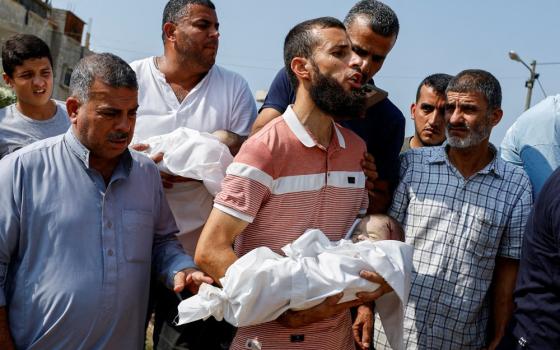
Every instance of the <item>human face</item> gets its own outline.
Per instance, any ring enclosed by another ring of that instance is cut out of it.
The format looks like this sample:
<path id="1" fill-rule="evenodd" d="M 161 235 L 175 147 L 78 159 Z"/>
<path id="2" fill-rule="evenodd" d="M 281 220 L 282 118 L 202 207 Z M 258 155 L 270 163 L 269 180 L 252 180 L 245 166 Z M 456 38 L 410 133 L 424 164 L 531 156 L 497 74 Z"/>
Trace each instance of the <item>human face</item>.
<path id="1" fill-rule="evenodd" d="M 191 61 L 197 64 L 207 71 L 214 65 L 218 49 L 219 41 L 219 25 L 216 13 L 214 10 L 202 5 L 193 4 L 188 6 L 187 15 L 180 19 L 176 25 L 175 38 L 175 48 L 177 52 L 183 59 Z"/>
<path id="2" fill-rule="evenodd" d="M 361 66 L 361 70 L 363 74 L 364 83 L 370 80 L 381 68 L 385 59 L 393 47 L 396 41 L 396 36 L 385 37 L 373 32 L 370 28 L 369 22 L 365 16 L 357 16 L 347 28 L 347 32 L 351 40 L 354 51 L 361 57 L 363 61 Z"/>
<path id="3" fill-rule="evenodd" d="M 133 135 L 138 105 L 137 98 L 137 90 L 128 88 L 113 88 L 96 79 L 90 89 L 90 97 L 88 101 L 82 104 L 74 97 L 70 97 L 67 101 L 67 108 L 76 136 L 83 145 L 90 150 L 90 159 L 98 161 L 102 164 L 117 160 L 129 145 Z"/>
<path id="4" fill-rule="evenodd" d="M 18 101 L 18 103 L 34 107 L 43 107 L 48 103 L 51 97 L 53 88 L 53 72 L 51 64 L 47 57 L 40 58 L 32 58 L 23 61 L 23 64 L 16 66 L 11 77 L 4 73 L 4 81 L 15 91 Z"/>
<path id="5" fill-rule="evenodd" d="M 351 49 L 350 43 L 344 30 L 336 28 L 317 30 L 315 34 L 320 44 L 316 48 L 310 61 L 311 69 L 311 83 L 309 88 L 310 96 L 319 109 L 336 119 L 346 119 L 361 116 L 365 105 L 365 97 L 358 92 L 362 84 L 362 76 L 360 69 L 361 59 Z"/>
<path id="6" fill-rule="evenodd" d="M 431 87 L 423 85 L 420 90 L 419 98 L 411 107 L 411 112 L 415 127 L 415 137 L 424 146 L 433 146 L 442 144 L 445 140 L 445 96 L 437 94 Z"/>
<path id="7" fill-rule="evenodd" d="M 501 110 L 497 109 L 493 111 L 489 110 L 487 101 L 483 95 L 477 92 L 469 93 L 447 92 L 447 100 L 445 106 L 446 132 L 447 139 L 450 146 L 456 148 L 468 148 L 476 146 L 480 144 L 489 138 L 492 128 L 497 124 L 501 117 Z"/>

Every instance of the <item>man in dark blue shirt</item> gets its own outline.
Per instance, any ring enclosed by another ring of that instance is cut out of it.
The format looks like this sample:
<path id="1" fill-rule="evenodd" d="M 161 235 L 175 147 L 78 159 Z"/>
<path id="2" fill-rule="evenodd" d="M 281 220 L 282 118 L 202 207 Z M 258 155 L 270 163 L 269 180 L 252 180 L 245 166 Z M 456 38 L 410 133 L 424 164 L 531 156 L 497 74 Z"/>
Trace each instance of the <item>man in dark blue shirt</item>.
<path id="1" fill-rule="evenodd" d="M 560 342 L 560 168 L 551 175 L 541 190 L 528 220 L 523 244 L 514 299 L 516 305 L 509 328 L 509 332 L 504 337 L 498 349 L 502 350 L 523 349 L 536 349 L 541 350 L 558 349 Z"/>
<path id="2" fill-rule="evenodd" d="M 405 119 L 402 113 L 389 99 L 386 98 L 368 109 L 364 118 L 348 121 L 341 124 L 351 129 L 366 141 L 368 152 L 373 155 L 379 177 L 374 184 L 374 196 L 370 201 L 370 212 L 386 212 L 391 201 L 393 191 L 398 181 L 399 162 L 398 158 L 404 137 Z M 346 17 L 344 22 L 355 52 L 362 57 L 363 63 L 360 68 L 364 78 L 363 83 L 370 82 L 375 73 L 379 71 L 386 57 L 395 44 L 398 35 L 399 27 L 397 16 L 387 5 L 375 0 L 362 0 L 354 5 Z M 294 90 L 284 68 L 278 72 L 272 83 L 267 96 L 253 127 L 252 133 L 256 132 L 271 120 L 281 115 L 289 104 L 294 102 Z"/>

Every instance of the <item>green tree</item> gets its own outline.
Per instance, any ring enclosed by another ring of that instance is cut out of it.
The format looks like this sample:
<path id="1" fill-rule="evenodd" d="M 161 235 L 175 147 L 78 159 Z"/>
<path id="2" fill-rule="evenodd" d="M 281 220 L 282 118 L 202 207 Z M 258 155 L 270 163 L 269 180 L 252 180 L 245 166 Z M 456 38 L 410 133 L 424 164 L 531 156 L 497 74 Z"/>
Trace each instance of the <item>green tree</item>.
<path id="1" fill-rule="evenodd" d="M 16 102 L 16 97 L 12 90 L 6 87 L 4 87 L 0 86 L 0 108 L 7 106 Z"/>

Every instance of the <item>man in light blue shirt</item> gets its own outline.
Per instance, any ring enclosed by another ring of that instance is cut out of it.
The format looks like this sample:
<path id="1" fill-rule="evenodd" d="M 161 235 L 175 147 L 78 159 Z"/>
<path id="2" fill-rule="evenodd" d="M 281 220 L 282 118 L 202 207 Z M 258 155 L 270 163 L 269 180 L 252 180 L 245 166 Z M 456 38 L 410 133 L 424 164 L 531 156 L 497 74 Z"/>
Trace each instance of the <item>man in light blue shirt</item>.
<path id="1" fill-rule="evenodd" d="M 532 184 L 534 196 L 538 194 L 547 179 L 560 164 L 560 94 L 554 96 L 550 96 L 522 114 L 510 128 L 503 140 L 500 148 L 501 156 L 504 160 L 524 168 L 530 179 Z"/>
<path id="2" fill-rule="evenodd" d="M 66 134 L 43 140 L 23 148 L 0 161 L 0 320 L 0 349 L 39 349 L 142 349 L 144 345 L 144 332 L 151 267 L 167 286 L 178 292 L 186 286 L 193 291 L 202 281 L 213 282 L 196 269 L 192 258 L 184 254 L 174 235 L 177 229 L 164 197 L 158 170 L 150 159 L 127 150 L 133 135 L 137 107 L 137 84 L 135 73 L 122 59 L 110 54 L 87 56 L 78 64 L 71 77 L 71 96 L 66 103 L 72 126 Z"/>

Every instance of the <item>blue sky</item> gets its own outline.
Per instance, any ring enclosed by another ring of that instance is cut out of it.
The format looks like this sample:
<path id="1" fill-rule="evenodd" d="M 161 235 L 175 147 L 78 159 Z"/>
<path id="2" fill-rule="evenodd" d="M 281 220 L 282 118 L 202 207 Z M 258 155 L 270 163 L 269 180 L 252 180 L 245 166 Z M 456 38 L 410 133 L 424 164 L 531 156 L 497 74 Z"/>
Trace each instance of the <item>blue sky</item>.
<path id="1" fill-rule="evenodd" d="M 528 63 L 533 59 L 537 60 L 537 71 L 541 74 L 541 82 L 548 95 L 560 93 L 560 65 L 548 65 L 538 66 L 538 62 L 560 62 L 560 28 L 557 17 L 560 12 L 560 0 L 523 1 L 519 0 L 386 0 L 399 16 L 401 29 L 397 43 L 380 72 L 376 75 L 376 84 L 390 92 L 390 97 L 407 118 L 407 134 L 411 134 L 413 129 L 409 108 L 414 99 L 418 83 L 427 75 L 438 72 L 453 74 L 468 68 L 478 68 L 488 70 L 498 78 L 502 86 L 504 117 L 499 125 L 494 129 L 491 140 L 498 145 L 508 128 L 524 109 L 526 90 L 523 86 L 530 72 L 519 63 L 510 60 L 507 55 L 509 50 L 515 50 Z M 217 63 L 244 76 L 253 91 L 267 89 L 276 72 L 282 65 L 282 45 L 285 34 L 295 24 L 306 19 L 328 15 L 342 19 L 355 1 L 334 0 L 214 0 L 221 27 L 220 46 Z M 162 51 L 160 26 L 164 0 L 137 1 L 129 0 L 52 0 L 55 7 L 70 9 L 87 22 L 91 17 L 92 49 L 99 52 L 106 51 L 112 52 L 130 61 L 152 55 L 159 55 Z M 533 94 L 533 104 L 545 97 L 536 84 Z"/>

